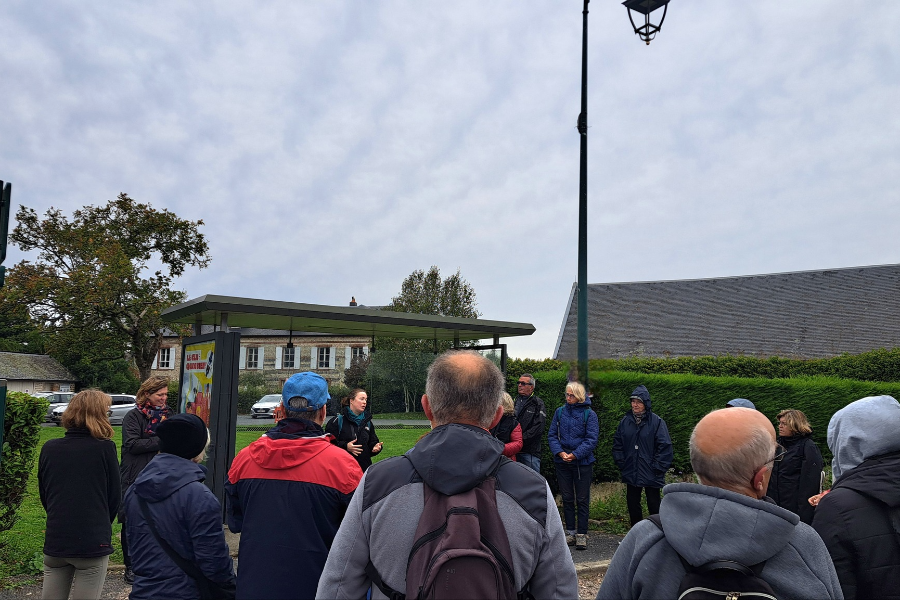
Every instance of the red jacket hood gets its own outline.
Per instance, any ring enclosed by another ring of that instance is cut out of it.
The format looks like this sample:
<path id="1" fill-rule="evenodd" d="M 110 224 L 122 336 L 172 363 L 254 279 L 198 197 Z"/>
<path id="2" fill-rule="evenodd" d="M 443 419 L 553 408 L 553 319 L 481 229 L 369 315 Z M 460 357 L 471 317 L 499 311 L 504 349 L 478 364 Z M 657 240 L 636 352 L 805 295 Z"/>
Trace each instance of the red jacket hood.
<path id="1" fill-rule="evenodd" d="M 292 468 L 305 463 L 330 447 L 329 436 L 325 435 L 313 437 L 305 437 L 294 439 L 272 439 L 265 435 L 248 447 L 250 458 L 262 468 L 275 470 Z"/>

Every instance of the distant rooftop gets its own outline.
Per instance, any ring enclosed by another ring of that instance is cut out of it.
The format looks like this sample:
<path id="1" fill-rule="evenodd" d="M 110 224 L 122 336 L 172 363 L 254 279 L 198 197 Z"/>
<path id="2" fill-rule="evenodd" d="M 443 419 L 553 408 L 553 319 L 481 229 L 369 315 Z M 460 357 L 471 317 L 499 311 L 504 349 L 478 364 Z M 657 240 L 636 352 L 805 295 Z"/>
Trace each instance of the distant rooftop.
<path id="1" fill-rule="evenodd" d="M 817 358 L 900 346 L 900 265 L 874 266 L 704 279 L 594 284 L 588 285 L 588 330 L 590 358 L 616 358 L 633 356 L 668 357 L 716 355 L 739 355 Z M 555 356 L 568 361 L 576 357 L 577 308 L 574 287 L 560 330 Z"/>
<path id="2" fill-rule="evenodd" d="M 75 382 L 79 380 L 57 361 L 49 355 L 32 354 L 5 352 L 0 352 L 0 379 L 15 380 L 31 380 Z"/>

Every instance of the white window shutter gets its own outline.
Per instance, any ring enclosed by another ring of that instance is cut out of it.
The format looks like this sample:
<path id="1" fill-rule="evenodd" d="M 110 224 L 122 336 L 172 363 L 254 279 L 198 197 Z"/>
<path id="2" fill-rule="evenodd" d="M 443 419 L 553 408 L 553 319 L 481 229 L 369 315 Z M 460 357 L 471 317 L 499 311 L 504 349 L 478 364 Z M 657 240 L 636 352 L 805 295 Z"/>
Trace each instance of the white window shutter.
<path id="1" fill-rule="evenodd" d="M 264 350 L 265 350 L 263 346 L 258 347 L 258 359 L 257 368 L 261 370 L 263 369 L 264 361 L 264 354 L 265 354 Z"/>
<path id="2" fill-rule="evenodd" d="M 336 356 L 336 347 L 330 347 L 329 356 L 329 369 L 333 369 L 335 368 Z"/>
<path id="3" fill-rule="evenodd" d="M 274 369 L 278 370 L 282 369 L 282 349 L 279 345 L 275 349 L 275 364 Z"/>
<path id="4" fill-rule="evenodd" d="M 242 346 L 241 345 L 239 355 L 239 369 L 246 369 L 246 347 Z"/>
<path id="5" fill-rule="evenodd" d="M 157 360 L 159 353 L 158 351 L 157 354 L 158 355 L 155 355 L 151 365 L 151 370 L 156 369 L 157 367 Z"/>
<path id="6" fill-rule="evenodd" d="M 347 346 L 346 348 L 345 346 L 345 367 L 348 368 L 351 366 L 351 361 L 352 359 L 351 354 L 352 350 L 351 347 Z"/>
<path id="7" fill-rule="evenodd" d="M 363 349 L 363 354 L 366 356 L 368 356 L 369 352 L 369 348 L 368 346 L 364 346 Z"/>
<path id="8" fill-rule="evenodd" d="M 311 355 L 310 368 L 314 370 L 317 368 L 318 354 L 318 347 L 311 347 Z"/>

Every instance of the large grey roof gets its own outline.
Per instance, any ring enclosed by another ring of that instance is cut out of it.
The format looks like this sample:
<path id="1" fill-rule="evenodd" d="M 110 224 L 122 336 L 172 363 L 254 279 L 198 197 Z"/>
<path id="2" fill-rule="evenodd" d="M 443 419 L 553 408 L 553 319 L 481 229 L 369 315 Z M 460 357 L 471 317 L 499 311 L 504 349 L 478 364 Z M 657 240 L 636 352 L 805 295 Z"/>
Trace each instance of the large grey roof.
<path id="1" fill-rule="evenodd" d="M 30 380 L 75 382 L 79 380 L 51 356 L 45 355 L 4 352 L 0 352 L 0 379 L 15 380 Z"/>
<path id="2" fill-rule="evenodd" d="M 900 265 L 875 266 L 721 278 L 627 283 L 590 284 L 588 291 L 588 330 L 590 358 L 615 358 L 633 356 L 664 357 L 723 355 L 775 356 L 801 358 L 825 357 L 900 346 Z M 560 331 L 555 357 L 570 360 L 576 357 L 577 313 L 576 298 L 573 292 Z"/>

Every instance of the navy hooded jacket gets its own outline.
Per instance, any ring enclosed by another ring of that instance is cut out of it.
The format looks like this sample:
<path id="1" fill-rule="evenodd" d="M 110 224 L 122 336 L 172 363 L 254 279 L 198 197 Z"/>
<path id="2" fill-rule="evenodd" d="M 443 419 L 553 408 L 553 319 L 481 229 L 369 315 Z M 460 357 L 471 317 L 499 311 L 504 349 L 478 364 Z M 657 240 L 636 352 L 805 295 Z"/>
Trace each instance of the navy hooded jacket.
<path id="1" fill-rule="evenodd" d="M 221 504 L 203 482 L 206 476 L 206 468 L 191 461 L 172 454 L 160 453 L 143 469 L 125 495 L 125 505 L 127 536 L 135 579 L 130 596 L 131 600 L 156 598 L 175 599 L 195 599 L 200 597 L 198 589 L 194 582 L 166 553 L 156 541 L 142 513 L 138 497 L 145 500 L 158 533 L 180 555 L 197 566 L 207 578 L 221 585 L 234 585 L 233 563 L 224 536 Z"/>
<path id="2" fill-rule="evenodd" d="M 622 474 L 622 481 L 631 486 L 662 488 L 665 484 L 665 474 L 673 461 L 673 448 L 665 421 L 660 417 L 651 411 L 651 399 L 646 386 L 640 385 L 630 394 L 642 399 L 645 407 L 645 411 L 639 425 L 632 411 L 625 414 L 617 427 L 613 443 L 613 457 Z"/>
<path id="3" fill-rule="evenodd" d="M 554 412 L 548 435 L 548 441 L 555 463 L 564 463 L 563 459 L 558 456 L 561 451 L 570 452 L 576 456 L 578 465 L 587 465 L 595 462 L 594 451 L 598 443 L 599 431 L 599 421 L 597 415 L 591 408 L 591 402 L 589 398 L 578 404 L 565 404 Z"/>

